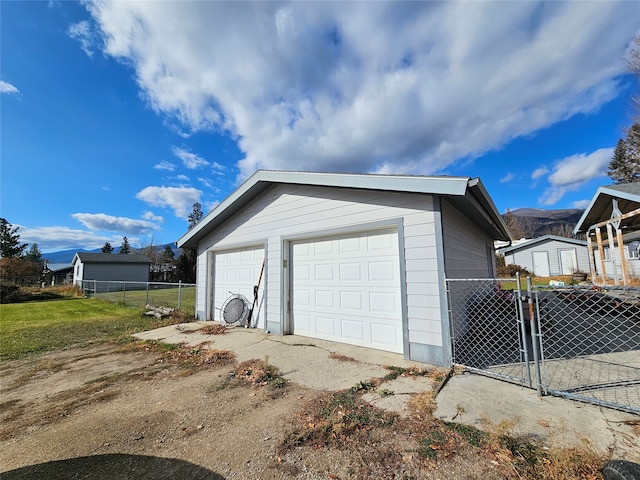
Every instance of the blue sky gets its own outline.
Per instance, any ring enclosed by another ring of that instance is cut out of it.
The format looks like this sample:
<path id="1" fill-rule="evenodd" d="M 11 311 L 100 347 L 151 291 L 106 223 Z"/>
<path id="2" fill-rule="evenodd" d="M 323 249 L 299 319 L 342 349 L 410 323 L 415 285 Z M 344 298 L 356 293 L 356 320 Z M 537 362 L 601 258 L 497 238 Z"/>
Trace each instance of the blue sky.
<path id="1" fill-rule="evenodd" d="M 108 241 L 119 247 L 125 234 L 134 246 L 174 242 L 185 232 L 192 203 L 199 201 L 206 213 L 257 169 L 272 169 L 436 175 L 480 176 L 500 211 L 528 207 L 549 209 L 583 207 L 598 186 L 610 183 L 605 173 L 615 144 L 632 121 L 631 95 L 638 92 L 638 82 L 625 72 L 624 58 L 639 31 L 640 5 L 636 2 L 351 2 L 107 2 L 30 2 L 0 1 L 0 130 L 1 180 L 0 215 L 19 228 L 22 241 L 38 244 L 44 252 L 72 248 L 98 248 Z"/>

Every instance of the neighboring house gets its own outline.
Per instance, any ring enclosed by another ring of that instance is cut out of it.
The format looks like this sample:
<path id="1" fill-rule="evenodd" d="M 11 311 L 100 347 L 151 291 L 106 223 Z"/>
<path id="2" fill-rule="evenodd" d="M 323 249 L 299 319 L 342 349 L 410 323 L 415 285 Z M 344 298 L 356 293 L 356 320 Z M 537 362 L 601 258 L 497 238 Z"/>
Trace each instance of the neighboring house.
<path id="1" fill-rule="evenodd" d="M 72 282 L 73 276 L 73 272 L 74 268 L 72 264 L 48 263 L 48 261 L 45 265 L 43 273 L 46 275 L 47 281 L 54 285 L 67 284 Z"/>
<path id="2" fill-rule="evenodd" d="M 150 270 L 151 261 L 146 255 L 130 254 L 116 254 L 79 252 L 75 254 L 72 262 L 73 266 L 73 281 L 74 285 L 82 286 L 82 281 L 95 280 L 99 282 L 114 281 L 141 282 L 148 282 Z"/>
<path id="3" fill-rule="evenodd" d="M 617 184 L 599 188 L 575 228 L 574 233 L 587 235 L 588 249 L 593 252 L 591 271 L 594 279 L 597 273 L 600 282 L 605 283 L 612 281 L 616 284 L 627 285 L 632 278 L 640 278 L 640 182 L 624 184 Z"/>
<path id="4" fill-rule="evenodd" d="M 519 265 L 535 275 L 542 277 L 569 275 L 579 271 L 588 273 L 590 266 L 587 245 L 586 241 L 551 235 L 541 237 L 521 242 L 516 245 L 498 250 L 505 258 L 505 264 Z"/>
<path id="5" fill-rule="evenodd" d="M 251 300 L 263 266 L 264 270 L 255 313 L 258 327 L 275 334 L 294 334 L 402 353 L 407 359 L 449 366 L 451 359 L 446 278 L 495 278 L 494 240 L 510 241 L 506 226 L 480 180 L 466 177 L 440 177 L 257 171 L 177 242 L 179 247 L 198 249 L 196 311 L 200 320 L 219 319 L 221 304 L 232 294 L 242 294 Z"/>

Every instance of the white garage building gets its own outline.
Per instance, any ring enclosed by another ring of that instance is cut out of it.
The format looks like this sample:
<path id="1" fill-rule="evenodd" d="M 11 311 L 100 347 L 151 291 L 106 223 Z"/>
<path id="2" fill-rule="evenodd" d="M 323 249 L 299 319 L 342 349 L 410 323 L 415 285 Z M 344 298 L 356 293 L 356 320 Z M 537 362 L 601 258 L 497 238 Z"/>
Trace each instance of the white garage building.
<path id="1" fill-rule="evenodd" d="M 406 359 L 449 366 L 451 359 L 448 312 L 445 278 L 491 278 L 495 276 L 494 240 L 509 241 L 509 235 L 500 215 L 479 179 L 464 177 L 439 177 L 258 171 L 178 241 L 178 247 L 198 249 L 196 314 L 200 320 L 219 320 L 221 304 L 232 294 L 242 294 L 251 300 L 264 263 L 264 271 L 254 317 L 259 327 L 276 334 L 294 334 L 402 353 Z"/>

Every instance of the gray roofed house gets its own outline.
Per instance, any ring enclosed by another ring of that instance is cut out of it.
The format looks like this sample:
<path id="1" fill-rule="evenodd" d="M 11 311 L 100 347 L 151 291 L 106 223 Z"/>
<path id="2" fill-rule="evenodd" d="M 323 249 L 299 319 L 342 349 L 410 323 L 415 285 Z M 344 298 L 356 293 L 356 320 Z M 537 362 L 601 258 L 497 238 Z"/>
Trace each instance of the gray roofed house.
<path id="1" fill-rule="evenodd" d="M 96 281 L 100 282 L 113 281 L 142 282 L 148 282 L 150 269 L 151 261 L 146 255 L 132 254 L 117 254 L 97 253 L 79 252 L 75 254 L 72 263 L 74 268 L 73 275 L 73 281 L 74 285 L 82 286 L 82 281 Z"/>
<path id="2" fill-rule="evenodd" d="M 616 284 L 627 284 L 633 278 L 640 278 L 640 182 L 599 187 L 575 228 L 573 233 L 586 235 L 590 250 L 593 251 L 591 270 L 593 276 L 599 276 L 602 283 L 606 283 L 611 280 Z"/>
<path id="3" fill-rule="evenodd" d="M 196 315 L 201 320 L 220 320 L 226 302 L 239 293 L 255 302 L 253 320 L 257 327 L 275 334 L 294 334 L 399 353 L 412 360 L 445 365 L 452 364 L 445 278 L 496 278 L 494 240 L 511 241 L 508 230 L 482 182 L 477 178 L 269 171 L 257 171 L 177 241 L 178 246 L 197 249 Z"/>
<path id="4" fill-rule="evenodd" d="M 552 235 L 547 235 L 529 240 L 507 248 L 499 249 L 499 253 L 504 255 L 506 264 L 518 265 L 525 268 L 530 272 L 542 277 L 569 275 L 578 272 L 588 272 L 590 267 L 586 241 Z"/>

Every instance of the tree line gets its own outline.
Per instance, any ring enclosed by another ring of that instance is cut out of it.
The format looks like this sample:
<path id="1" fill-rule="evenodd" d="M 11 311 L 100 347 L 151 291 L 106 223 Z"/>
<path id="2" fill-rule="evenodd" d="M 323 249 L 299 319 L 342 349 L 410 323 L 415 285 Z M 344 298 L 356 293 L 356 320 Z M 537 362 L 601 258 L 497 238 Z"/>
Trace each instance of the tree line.
<path id="1" fill-rule="evenodd" d="M 37 243 L 33 243 L 27 251 L 28 244 L 20 241 L 19 226 L 14 226 L 4 218 L 0 218 L 0 277 L 3 281 L 29 277 L 42 277 L 46 261 L 41 252 Z M 147 256 L 151 261 L 150 281 L 195 283 L 197 254 L 195 250 L 182 248 L 178 259 L 169 243 L 161 250 L 152 243 L 144 247 L 135 249 L 131 245 L 127 236 L 124 236 L 118 254 L 142 254 Z M 203 215 L 200 203 L 194 203 L 188 218 L 188 230 L 192 228 L 202 219 Z M 107 241 L 100 250 L 106 254 L 113 254 L 115 248 Z"/>
<path id="2" fill-rule="evenodd" d="M 182 248 L 179 256 L 175 259 L 175 253 L 170 244 L 165 245 L 164 249 L 161 250 L 151 242 L 150 244 L 137 249 L 133 249 L 130 244 L 127 236 L 124 236 L 118 254 L 145 254 L 151 261 L 150 281 L 167 282 L 176 282 L 181 281 L 187 283 L 195 283 L 196 277 L 196 264 L 197 254 L 195 250 L 191 249 Z M 203 217 L 203 212 L 200 203 L 197 202 L 192 205 L 192 210 L 187 219 L 189 230 L 195 226 Z M 106 242 L 101 248 L 101 252 L 107 254 L 113 254 L 114 249 L 110 242 Z"/>

